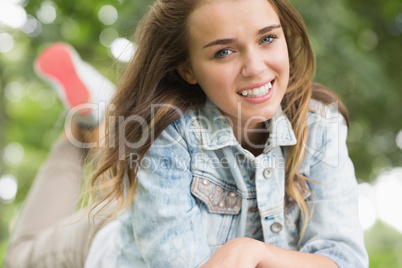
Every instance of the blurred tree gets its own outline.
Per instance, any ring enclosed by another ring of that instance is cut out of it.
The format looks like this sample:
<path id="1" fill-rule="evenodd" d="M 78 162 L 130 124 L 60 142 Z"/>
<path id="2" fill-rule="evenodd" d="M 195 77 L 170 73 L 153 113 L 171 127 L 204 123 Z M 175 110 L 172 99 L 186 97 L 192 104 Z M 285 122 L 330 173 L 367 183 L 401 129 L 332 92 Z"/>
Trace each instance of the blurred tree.
<path id="1" fill-rule="evenodd" d="M 402 165 L 400 150 L 396 147 L 395 136 L 402 128 L 402 112 L 400 108 L 402 97 L 401 85 L 402 81 L 402 4 L 399 0 L 389 1 L 365 1 L 361 0 L 349 1 L 307 1 L 293 0 L 294 4 L 304 17 L 310 33 L 317 58 L 317 73 L 316 80 L 328 86 L 340 95 L 349 110 L 352 122 L 349 133 L 349 144 L 350 154 L 355 164 L 357 177 L 361 180 L 368 181 L 373 181 L 382 169 Z"/>
<path id="2" fill-rule="evenodd" d="M 6 117 L 5 110 L 0 108 L 0 126 L 2 126 L 3 131 L 0 131 L 0 149 L 4 148 L 5 140 L 6 119 Z M 3 76 L 3 66 L 0 65 L 0 107 L 5 107 L 5 99 L 3 91 L 4 91 L 5 83 Z M 4 159 L 0 158 L 0 175 L 1 173 L 1 168 L 3 165 L 3 160 Z"/>

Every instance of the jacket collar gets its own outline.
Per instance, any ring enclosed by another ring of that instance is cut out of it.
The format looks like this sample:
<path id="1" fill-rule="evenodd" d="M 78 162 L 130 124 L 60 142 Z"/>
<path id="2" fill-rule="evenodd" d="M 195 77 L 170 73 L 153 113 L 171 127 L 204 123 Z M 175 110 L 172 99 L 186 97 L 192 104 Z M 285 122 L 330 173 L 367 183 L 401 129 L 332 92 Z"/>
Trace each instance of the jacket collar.
<path id="1" fill-rule="evenodd" d="M 296 145 L 297 141 L 293 131 L 292 126 L 289 120 L 286 115 L 282 110 L 281 105 L 280 105 L 276 113 L 270 120 L 265 123 L 270 126 L 270 134 L 267 141 L 265 145 L 264 152 L 265 153 L 274 147 L 281 146 L 285 146 Z"/>
<path id="2" fill-rule="evenodd" d="M 192 122 L 193 127 L 201 148 L 208 150 L 214 150 L 229 146 L 239 146 L 232 129 L 226 118 L 214 104 L 207 98 L 206 105 L 194 113 L 195 117 Z M 297 143 L 291 124 L 286 115 L 282 111 L 281 105 L 272 119 L 265 122 L 265 126 L 269 128 L 270 134 L 264 147 L 264 153 L 277 146 L 286 146 L 293 145 Z"/>

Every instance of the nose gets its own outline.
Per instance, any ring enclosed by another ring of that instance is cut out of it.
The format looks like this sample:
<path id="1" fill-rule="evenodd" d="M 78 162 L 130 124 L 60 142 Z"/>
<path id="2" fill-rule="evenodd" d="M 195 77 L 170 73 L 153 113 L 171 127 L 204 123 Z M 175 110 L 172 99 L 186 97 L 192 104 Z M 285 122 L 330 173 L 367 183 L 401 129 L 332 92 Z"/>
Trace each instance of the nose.
<path id="1" fill-rule="evenodd" d="M 267 67 L 262 56 L 263 55 L 261 55 L 255 51 L 248 51 L 248 52 L 244 54 L 243 65 L 241 71 L 242 76 L 245 77 L 254 77 L 258 76 L 264 72 Z"/>

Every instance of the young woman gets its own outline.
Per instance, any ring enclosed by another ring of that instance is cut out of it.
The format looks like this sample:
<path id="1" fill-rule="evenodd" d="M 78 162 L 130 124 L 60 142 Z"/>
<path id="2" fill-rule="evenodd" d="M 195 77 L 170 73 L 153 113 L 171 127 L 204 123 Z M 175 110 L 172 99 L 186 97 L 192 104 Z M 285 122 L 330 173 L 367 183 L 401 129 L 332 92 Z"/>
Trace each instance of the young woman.
<path id="1" fill-rule="evenodd" d="M 357 185 L 352 164 L 346 148 L 347 118 L 345 109 L 332 92 L 312 83 L 315 70 L 313 55 L 303 20 L 287 0 L 157 0 L 140 25 L 134 38 L 138 48 L 122 79 L 113 102 L 115 109 L 109 113 L 106 144 L 111 144 L 102 155 L 104 160 L 92 179 L 92 190 L 104 194 L 104 200 L 117 200 L 118 209 L 126 208 L 128 212 L 96 234 L 86 263 L 88 267 L 336 267 L 368 267 L 368 261 L 357 213 Z"/>

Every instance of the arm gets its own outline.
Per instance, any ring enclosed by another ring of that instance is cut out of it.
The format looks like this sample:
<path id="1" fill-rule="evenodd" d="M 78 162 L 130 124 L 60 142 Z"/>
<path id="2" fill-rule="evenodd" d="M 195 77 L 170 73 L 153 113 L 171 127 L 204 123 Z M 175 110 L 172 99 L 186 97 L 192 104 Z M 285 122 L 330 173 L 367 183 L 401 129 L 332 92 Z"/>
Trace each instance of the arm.
<path id="1" fill-rule="evenodd" d="M 301 268 L 305 267 L 312 268 L 320 268 L 324 267 L 329 268 L 339 268 L 331 259 L 320 255 L 289 250 L 281 248 L 266 243 L 260 242 L 263 243 L 266 250 L 266 252 L 258 267 L 270 268 L 271 267 L 296 267 Z"/>
<path id="2" fill-rule="evenodd" d="M 157 139 L 147 154 L 138 174 L 137 188 L 133 202 L 130 209 L 135 240 L 141 255 L 148 267 L 198 267 L 210 258 L 210 251 L 202 225 L 200 212 L 191 193 L 192 174 L 190 170 L 190 157 L 186 143 L 177 131 L 172 123 Z"/>
<path id="3" fill-rule="evenodd" d="M 221 267 L 244 268 L 252 268 L 256 267 L 261 268 L 292 267 L 299 267 L 320 268 L 324 267 L 329 268 L 336 268 L 338 267 L 333 261 L 326 257 L 315 254 L 289 250 L 277 247 L 270 244 L 249 238 L 242 237 L 231 240 L 215 252 L 209 260 L 201 268 Z"/>
<path id="4" fill-rule="evenodd" d="M 321 255 L 331 259 L 340 267 L 368 267 L 368 259 L 364 244 L 363 233 L 358 217 L 358 185 L 355 177 L 353 164 L 349 156 L 346 144 L 347 128 L 344 118 L 332 106 L 327 113 L 326 118 L 322 118 L 318 114 L 314 114 L 309 120 L 310 125 L 309 130 L 317 134 L 310 140 L 307 148 L 311 163 L 308 178 L 317 181 L 308 183 L 313 199 L 309 198 L 310 205 L 314 202 L 314 212 L 307 226 L 299 251 Z"/>

